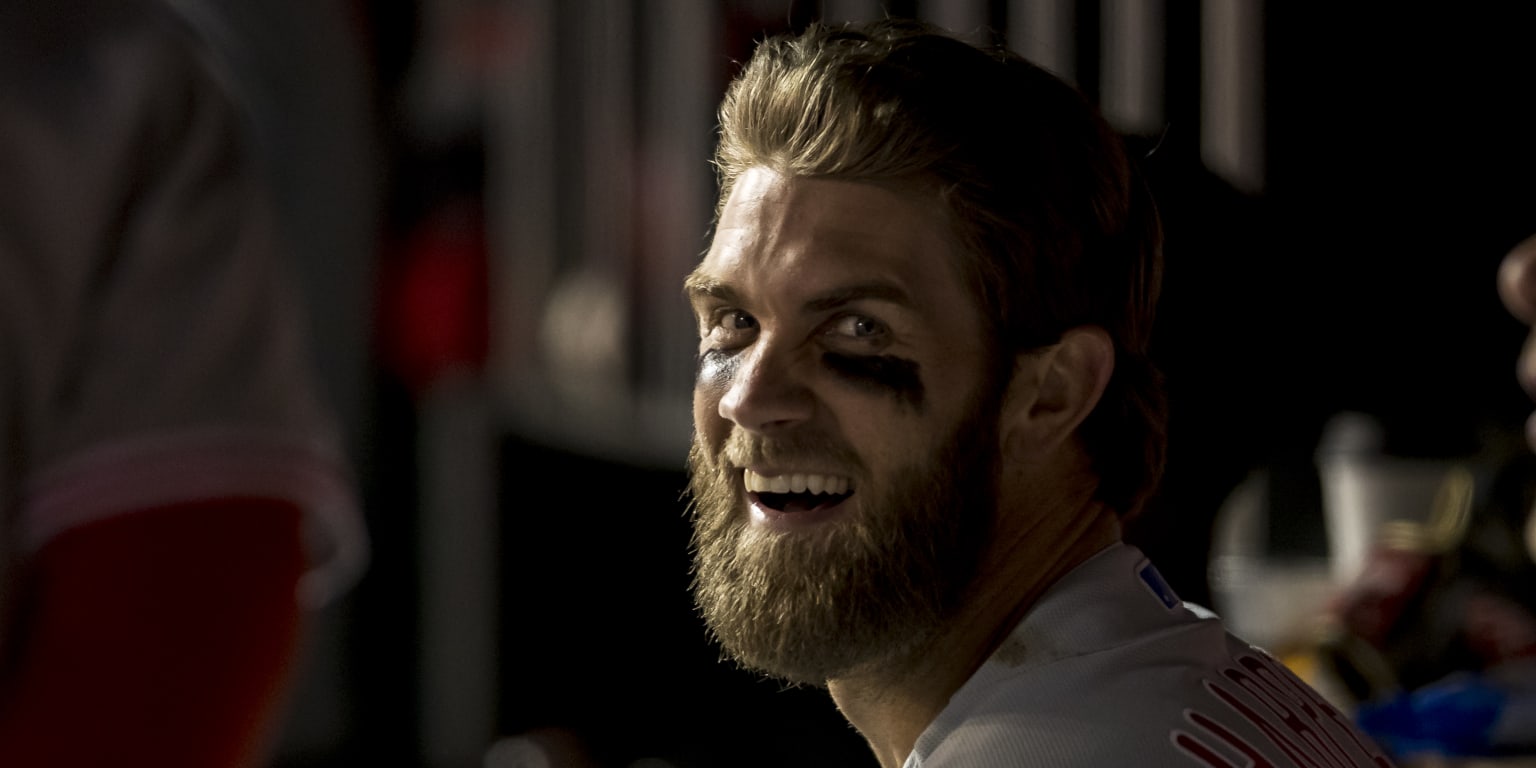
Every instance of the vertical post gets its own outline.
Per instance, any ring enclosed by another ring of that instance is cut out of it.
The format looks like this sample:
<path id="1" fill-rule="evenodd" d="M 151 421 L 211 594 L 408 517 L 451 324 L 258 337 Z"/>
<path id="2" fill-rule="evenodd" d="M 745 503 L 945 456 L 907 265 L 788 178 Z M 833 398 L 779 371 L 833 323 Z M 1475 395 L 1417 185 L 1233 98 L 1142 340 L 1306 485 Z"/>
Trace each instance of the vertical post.
<path id="1" fill-rule="evenodd" d="M 690 424 L 689 397 L 697 333 L 681 290 L 682 280 L 703 252 L 715 194 L 714 177 L 710 162 L 713 140 L 714 113 L 724 84 L 725 64 L 719 50 L 721 22 L 713 4 L 701 4 L 687 0 L 656 0 L 650 7 L 645 26 L 643 106 L 639 116 L 638 180 L 634 195 L 639 233 L 634 276 L 638 311 L 633 314 L 640 338 L 633 344 L 639 357 L 639 422 L 652 439 L 647 444 L 661 447 L 646 462 L 657 466 L 680 467 L 685 455 Z"/>
<path id="2" fill-rule="evenodd" d="M 881 3 L 877 0 L 823 0 L 822 7 L 821 20 L 831 24 L 838 24 L 846 22 L 859 22 L 880 18 L 883 14 Z"/>
<path id="3" fill-rule="evenodd" d="M 989 3 L 985 0 L 920 0 L 917 14 L 926 20 L 946 29 L 960 37 L 977 42 L 986 42 L 989 23 Z"/>
<path id="4" fill-rule="evenodd" d="M 446 379 L 421 399 L 419 418 L 419 463 L 421 475 L 419 568 L 421 596 L 420 723 L 421 748 L 428 766 L 447 768 L 474 766 L 496 735 L 499 537 L 494 479 L 496 475 L 494 426 L 480 382 L 467 379 Z"/>
<path id="5" fill-rule="evenodd" d="M 1011 47 L 1032 62 L 1050 71 L 1068 82 L 1076 83 L 1076 21 L 1074 0 L 1009 0 L 1007 15 L 1007 38 Z"/>
<path id="6" fill-rule="evenodd" d="M 1101 30 L 1102 37 L 1100 95 L 1101 108 L 1107 120 L 1122 132 L 1143 135 L 1155 135 L 1161 132 L 1165 119 L 1165 10 L 1162 0 L 1103 0 Z"/>
<path id="7" fill-rule="evenodd" d="M 1202 11 L 1201 157 L 1206 166 L 1240 190 L 1252 194 L 1262 193 L 1265 183 L 1263 64 L 1264 60 L 1262 0 L 1203 0 Z"/>
<path id="8" fill-rule="evenodd" d="M 538 391 L 535 383 L 540 377 L 536 340 L 543 306 L 554 279 L 559 242 L 558 167 L 556 88 L 556 47 L 555 0 L 508 0 L 515 23 L 509 31 L 512 38 L 503 42 L 512 53 L 495 58 L 499 68 L 489 73 L 485 96 L 485 200 L 489 290 L 489 343 L 487 370 L 491 390 L 512 399 Z"/>

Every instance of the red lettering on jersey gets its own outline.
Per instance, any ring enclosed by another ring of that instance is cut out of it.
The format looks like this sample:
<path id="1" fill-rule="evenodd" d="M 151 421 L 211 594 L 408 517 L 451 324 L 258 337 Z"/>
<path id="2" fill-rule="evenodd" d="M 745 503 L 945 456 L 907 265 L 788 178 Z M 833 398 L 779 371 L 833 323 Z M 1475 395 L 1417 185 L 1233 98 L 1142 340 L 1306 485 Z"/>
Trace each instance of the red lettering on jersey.
<path id="1" fill-rule="evenodd" d="M 1309 752 L 1309 765 L 1328 766 L 1335 768 L 1346 768 L 1350 763 L 1335 740 L 1313 727 L 1316 717 L 1311 718 L 1311 723 L 1299 714 L 1296 705 L 1300 703 L 1303 713 L 1306 708 L 1305 704 L 1293 700 L 1282 690 L 1276 686 L 1270 671 L 1261 665 L 1253 666 L 1245 665 L 1252 674 L 1233 668 L 1222 669 L 1222 674 L 1262 703 L 1296 739 L 1287 741 L 1298 751 Z"/>
<path id="2" fill-rule="evenodd" d="M 1369 756 L 1377 765 L 1390 767 L 1391 763 L 1382 750 L 1367 738 L 1336 708 L 1315 690 L 1281 667 L 1273 659 L 1246 655 L 1238 658 L 1238 662 L 1286 692 L 1292 700 L 1300 703 L 1308 717 L 1323 727 L 1323 732 L 1329 735 L 1336 747 L 1347 752 L 1334 736 L 1341 733 L 1348 737 L 1360 753 Z"/>
<path id="3" fill-rule="evenodd" d="M 1175 747 L 1191 758 L 1210 768 L 1277 768 L 1250 743 L 1215 720 L 1195 710 L 1185 710 L 1184 715 L 1186 720 L 1234 749 L 1247 758 L 1240 766 L 1217 753 L 1214 749 L 1193 735 L 1182 731 L 1174 731 L 1170 735 Z"/>
<path id="4" fill-rule="evenodd" d="M 1242 666 L 1221 669 L 1221 676 L 1238 687 L 1235 691 L 1214 680 L 1205 680 L 1206 689 L 1229 708 L 1259 729 L 1271 743 L 1297 765 L 1306 768 L 1347 768 L 1364 765 L 1392 768 L 1392 763 L 1379 748 L 1362 735 L 1331 704 L 1272 659 L 1257 655 L 1242 655 L 1235 660 Z M 1185 715 L 1192 723 L 1199 712 Z M 1267 714 L 1254 706 L 1254 701 L 1263 706 Z M 1349 738 L 1341 741 L 1339 732 Z"/>
<path id="5" fill-rule="evenodd" d="M 1294 742 L 1275 724 L 1241 700 L 1234 694 L 1213 681 L 1207 680 L 1204 687 L 1233 710 L 1260 729 L 1274 745 L 1287 755 L 1295 764 L 1304 768 L 1326 768 L 1320 762 L 1302 752 L 1299 746 Z"/>

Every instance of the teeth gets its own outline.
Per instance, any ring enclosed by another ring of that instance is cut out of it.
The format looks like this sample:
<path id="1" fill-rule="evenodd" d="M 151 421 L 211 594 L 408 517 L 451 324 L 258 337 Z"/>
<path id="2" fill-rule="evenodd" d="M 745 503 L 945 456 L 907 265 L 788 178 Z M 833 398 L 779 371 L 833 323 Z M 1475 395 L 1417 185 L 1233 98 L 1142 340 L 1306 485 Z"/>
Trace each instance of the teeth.
<path id="1" fill-rule="evenodd" d="M 785 475 L 763 476 L 749 469 L 743 471 L 744 486 L 750 492 L 834 494 L 847 494 L 850 483 L 848 478 L 839 476 L 799 472 Z"/>

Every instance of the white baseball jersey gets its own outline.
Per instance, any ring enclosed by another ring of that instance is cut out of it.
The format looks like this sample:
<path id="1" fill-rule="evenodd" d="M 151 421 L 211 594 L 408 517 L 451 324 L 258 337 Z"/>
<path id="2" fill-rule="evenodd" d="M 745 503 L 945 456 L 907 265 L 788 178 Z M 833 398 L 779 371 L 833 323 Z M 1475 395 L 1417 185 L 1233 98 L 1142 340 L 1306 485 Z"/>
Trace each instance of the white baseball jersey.
<path id="1" fill-rule="evenodd" d="M 301 299 L 288 275 L 290 257 L 277 239 L 269 194 L 247 156 L 245 119 L 182 22 L 156 3 L 79 0 L 16 0 L 0 9 L 0 422 L 0 569 L 74 526 L 131 511 L 183 502 L 253 495 L 292 501 L 306 509 L 313 567 L 304 587 L 308 598 L 321 601 L 352 581 L 366 560 L 366 542 L 348 464 L 328 410 L 319 403 L 304 339 Z"/>
<path id="2" fill-rule="evenodd" d="M 1344 715 L 1272 657 L 1229 633 L 1216 617 L 1180 602 L 1139 549 L 1120 543 L 1082 564 L 1050 589 L 1004 643 L 958 692 L 919 738 L 904 768 L 1136 767 L 1141 768 L 1343 768 L 1392 766 L 1392 760 Z"/>

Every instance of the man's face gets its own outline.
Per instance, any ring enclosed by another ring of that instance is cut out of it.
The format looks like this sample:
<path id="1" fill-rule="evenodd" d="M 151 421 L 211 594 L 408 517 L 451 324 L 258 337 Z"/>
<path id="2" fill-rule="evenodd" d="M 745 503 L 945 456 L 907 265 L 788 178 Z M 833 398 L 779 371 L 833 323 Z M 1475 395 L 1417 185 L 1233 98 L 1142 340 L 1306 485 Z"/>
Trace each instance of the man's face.
<path id="1" fill-rule="evenodd" d="M 938 199 L 869 183 L 789 177 L 758 167 L 741 175 L 723 209 L 710 250 L 687 284 L 702 339 L 694 398 L 694 442 L 688 459 L 694 500 L 695 599 L 715 636 L 743 665 L 797 682 L 818 684 L 910 650 L 932 634 L 967 585 L 995 508 L 998 384 L 990 374 L 982 320 L 960 277 L 958 253 Z"/>

